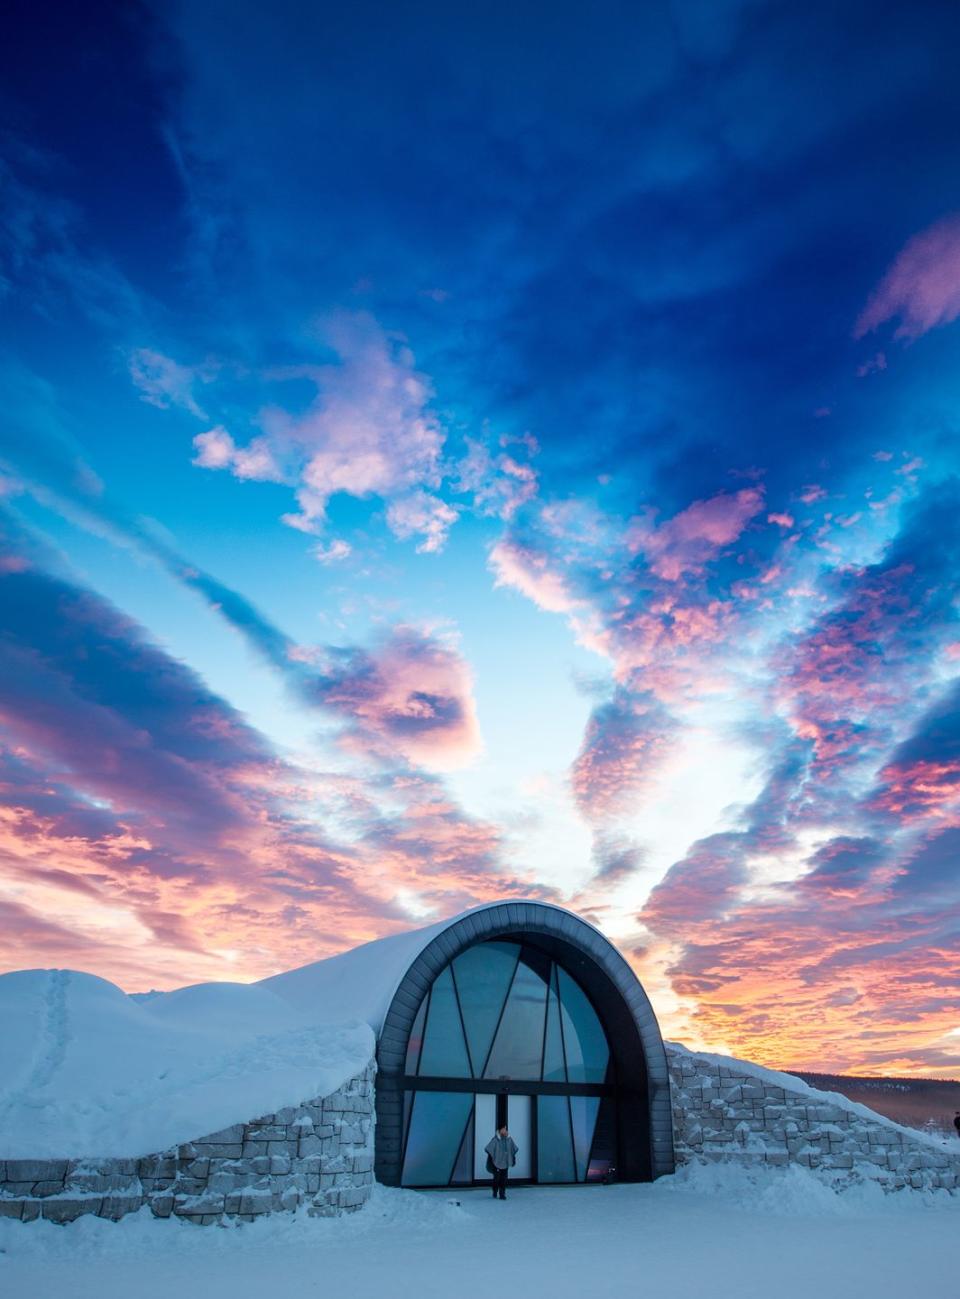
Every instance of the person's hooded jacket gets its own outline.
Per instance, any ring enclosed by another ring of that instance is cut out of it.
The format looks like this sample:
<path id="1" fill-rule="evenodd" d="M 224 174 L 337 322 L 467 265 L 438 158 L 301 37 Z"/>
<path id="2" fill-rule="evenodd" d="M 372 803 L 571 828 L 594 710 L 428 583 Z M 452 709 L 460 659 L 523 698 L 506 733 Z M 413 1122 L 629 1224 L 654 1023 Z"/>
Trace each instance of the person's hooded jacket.
<path id="1" fill-rule="evenodd" d="M 485 1148 L 485 1152 L 490 1158 L 496 1169 L 506 1169 L 512 1167 L 516 1162 L 518 1148 L 511 1136 L 501 1137 L 496 1133 Z"/>

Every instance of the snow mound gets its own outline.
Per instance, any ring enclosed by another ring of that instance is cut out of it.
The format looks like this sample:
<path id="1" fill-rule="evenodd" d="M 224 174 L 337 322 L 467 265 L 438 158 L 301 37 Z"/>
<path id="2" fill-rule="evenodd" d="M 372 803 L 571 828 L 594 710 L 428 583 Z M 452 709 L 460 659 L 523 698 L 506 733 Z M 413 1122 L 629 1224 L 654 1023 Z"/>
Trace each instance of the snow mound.
<path id="1" fill-rule="evenodd" d="M 375 1051 L 371 1027 L 361 1022 L 317 1023 L 260 985 L 201 985 L 143 1001 L 131 998 L 113 984 L 86 973 L 33 970 L 0 975 L 0 1021 L 4 1026 L 6 1068 L 0 1093 L 0 1153 L 7 1158 L 129 1157 L 150 1153 L 296 1103 L 329 1094 L 365 1067 Z"/>

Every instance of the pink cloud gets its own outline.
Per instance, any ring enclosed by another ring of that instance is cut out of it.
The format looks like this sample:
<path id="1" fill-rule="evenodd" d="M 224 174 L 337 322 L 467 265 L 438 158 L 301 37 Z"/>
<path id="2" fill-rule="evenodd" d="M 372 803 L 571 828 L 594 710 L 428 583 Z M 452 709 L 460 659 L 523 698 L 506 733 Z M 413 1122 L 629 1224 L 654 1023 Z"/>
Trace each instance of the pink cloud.
<path id="1" fill-rule="evenodd" d="M 438 497 L 420 489 L 391 502 L 387 511 L 387 522 L 395 536 L 403 540 L 418 536 L 422 538 L 416 548 L 419 553 L 434 553 L 442 550 L 451 527 L 458 517 L 457 511 Z"/>
<path id="2" fill-rule="evenodd" d="M 262 438 L 253 439 L 246 447 L 238 447 L 229 433 L 223 426 L 219 425 L 193 438 L 196 454 L 192 463 L 204 468 L 231 470 L 237 478 L 250 480 L 279 482 L 283 480 L 283 476 L 273 457 L 269 444 Z"/>
<path id="3" fill-rule="evenodd" d="M 552 564 L 550 556 L 532 546 L 508 539 L 503 539 L 495 544 L 490 553 L 490 564 L 495 574 L 495 586 L 511 586 L 525 595 L 546 612 L 570 613 L 577 604 L 564 579 Z"/>
<path id="4" fill-rule="evenodd" d="M 759 488 L 745 488 L 734 494 L 722 493 L 709 499 L 694 502 L 684 510 L 655 529 L 650 529 L 639 520 L 633 525 L 629 539 L 630 548 L 644 551 L 649 558 L 651 571 L 666 581 L 676 581 L 686 574 L 700 574 L 706 563 L 739 537 L 749 522 L 763 507 L 763 490 Z"/>
<path id="5" fill-rule="evenodd" d="M 656 705 L 632 699 L 627 691 L 618 690 L 613 699 L 594 708 L 588 723 L 581 748 L 571 770 L 571 782 L 577 803 L 588 819 L 600 821 L 637 808 L 652 776 L 663 760 L 669 748 L 670 724 L 664 710 Z"/>
<path id="6" fill-rule="evenodd" d="M 323 705 L 352 720 L 359 729 L 347 741 L 362 747 L 371 741 L 436 770 L 463 766 L 479 753 L 481 746 L 470 667 L 452 644 L 419 629 L 397 625 L 373 650 L 329 651 L 318 673 L 316 693 Z"/>
<path id="7" fill-rule="evenodd" d="M 387 335 L 367 313 L 340 313 L 327 318 L 319 328 L 320 341 L 337 353 L 337 363 L 276 368 L 268 377 L 277 382 L 305 380 L 314 385 L 315 395 L 305 410 L 293 412 L 275 403 L 259 413 L 262 432 L 241 446 L 221 424 L 195 438 L 195 464 L 208 469 L 225 470 L 239 478 L 288 483 L 295 491 L 298 509 L 281 516 L 287 525 L 312 535 L 321 532 L 330 498 L 340 492 L 359 498 L 378 496 L 387 502 L 387 523 L 399 538 L 421 538 L 420 551 L 440 551 L 457 512 L 435 494 L 442 481 L 441 455 L 446 435 L 430 406 L 433 391 L 427 379 L 415 369 L 413 354 L 403 342 Z M 167 384 L 168 389 L 187 380 L 175 373 Z"/>
<path id="8" fill-rule="evenodd" d="M 440 456 L 445 439 L 440 424 L 428 406 L 433 393 L 427 380 L 414 369 L 413 355 L 405 345 L 388 337 L 368 314 L 341 314 L 328 319 L 322 329 L 323 340 L 337 352 L 340 361 L 333 365 L 291 367 L 275 373 L 275 378 L 308 379 L 316 385 L 317 394 L 305 413 L 293 415 L 277 406 L 266 409 L 261 418 L 265 435 L 279 463 L 292 462 L 298 481 L 299 518 L 306 528 L 321 525 L 329 498 L 340 491 L 360 498 L 373 494 L 392 499 L 418 488 L 437 488 L 440 480 Z"/>
<path id="9" fill-rule="evenodd" d="M 909 340 L 918 338 L 932 329 L 949 324 L 960 315 L 960 214 L 952 214 L 913 236 L 902 249 L 870 297 L 855 326 L 854 337 L 860 338 L 897 316 L 901 320 L 893 336 Z"/>

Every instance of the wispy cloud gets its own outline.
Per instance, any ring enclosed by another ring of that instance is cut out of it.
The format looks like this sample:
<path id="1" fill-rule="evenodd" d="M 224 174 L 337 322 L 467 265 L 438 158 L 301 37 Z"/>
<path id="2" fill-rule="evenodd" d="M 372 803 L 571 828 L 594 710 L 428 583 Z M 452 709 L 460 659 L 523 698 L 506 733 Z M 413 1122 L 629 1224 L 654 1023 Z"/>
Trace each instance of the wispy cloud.
<path id="1" fill-rule="evenodd" d="M 870 297 L 855 325 L 854 338 L 862 338 L 892 319 L 900 319 L 893 337 L 913 341 L 933 329 L 950 324 L 960 316 L 960 214 L 951 214 L 913 236 L 904 246 Z"/>

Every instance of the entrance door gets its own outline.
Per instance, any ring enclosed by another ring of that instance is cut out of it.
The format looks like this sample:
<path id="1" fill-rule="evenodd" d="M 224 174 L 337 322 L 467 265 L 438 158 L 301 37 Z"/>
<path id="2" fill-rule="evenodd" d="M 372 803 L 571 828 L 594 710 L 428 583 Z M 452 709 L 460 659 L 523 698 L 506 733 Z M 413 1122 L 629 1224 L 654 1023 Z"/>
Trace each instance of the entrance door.
<path id="1" fill-rule="evenodd" d="M 475 1099 L 475 1151 L 474 1176 L 476 1180 L 487 1180 L 491 1177 L 486 1168 L 486 1158 L 485 1147 L 495 1133 L 497 1114 L 497 1096 L 490 1094 L 476 1094 Z"/>
<path id="2" fill-rule="evenodd" d="M 531 1113 L 533 1098 L 527 1095 L 515 1096 L 508 1097 L 508 1128 L 518 1148 L 516 1164 L 511 1170 L 510 1176 L 519 1179 L 528 1179 L 532 1177 L 533 1162 L 532 1157 L 532 1134 Z"/>
<path id="3" fill-rule="evenodd" d="M 487 1180 L 490 1176 L 486 1168 L 486 1146 L 495 1133 L 498 1122 L 506 1122 L 511 1135 L 518 1148 L 517 1162 L 510 1172 L 510 1177 L 529 1180 L 532 1176 L 532 1130 L 531 1115 L 533 1098 L 529 1096 L 497 1096 L 489 1094 L 477 1094 L 475 1098 L 475 1152 L 474 1177 L 478 1180 Z"/>

